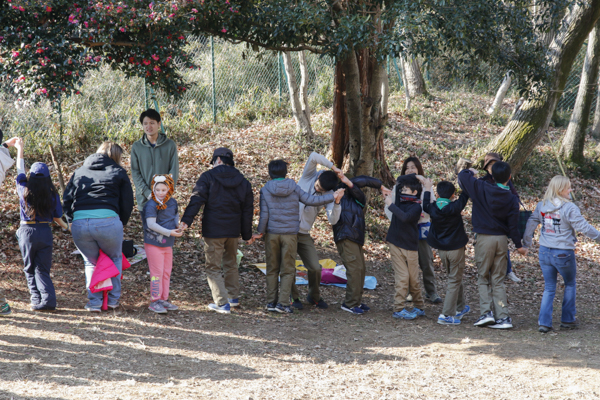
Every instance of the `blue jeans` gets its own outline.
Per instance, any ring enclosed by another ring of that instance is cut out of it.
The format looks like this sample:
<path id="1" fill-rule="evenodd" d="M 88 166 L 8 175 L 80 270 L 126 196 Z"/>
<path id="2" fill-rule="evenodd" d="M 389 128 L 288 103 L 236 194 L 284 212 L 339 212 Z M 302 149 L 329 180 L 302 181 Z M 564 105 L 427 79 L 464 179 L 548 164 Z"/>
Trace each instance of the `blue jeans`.
<path id="1" fill-rule="evenodd" d="M 89 286 L 99 255 L 99 250 L 102 250 L 107 256 L 111 258 L 118 270 L 122 272 L 122 254 L 123 226 L 118 217 L 113 217 L 109 218 L 87 219 L 77 220 L 72 223 L 72 235 L 76 246 L 82 254 L 85 264 L 86 286 L 88 290 L 88 306 L 95 307 L 100 307 L 102 304 L 102 292 L 93 293 L 89 290 Z M 108 305 L 117 305 L 121 294 L 121 273 L 118 276 L 111 279 L 113 288 L 108 294 Z"/>
<path id="2" fill-rule="evenodd" d="M 576 308 L 576 262 L 574 250 L 570 250 L 556 249 L 540 246 L 539 255 L 539 262 L 545 281 L 545 285 L 540 310 L 538 324 L 543 326 L 552 327 L 552 321 L 553 303 L 556 291 L 557 279 L 558 272 L 562 276 L 565 286 L 562 308 L 561 322 L 567 323 L 571 323 L 575 322 Z"/>

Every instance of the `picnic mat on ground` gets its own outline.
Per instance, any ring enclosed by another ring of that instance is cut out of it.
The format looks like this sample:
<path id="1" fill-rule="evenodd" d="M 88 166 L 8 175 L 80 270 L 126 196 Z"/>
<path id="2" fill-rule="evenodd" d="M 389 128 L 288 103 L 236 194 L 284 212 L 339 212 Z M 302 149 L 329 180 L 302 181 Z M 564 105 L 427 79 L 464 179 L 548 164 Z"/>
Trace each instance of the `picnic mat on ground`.
<path id="1" fill-rule="evenodd" d="M 307 269 L 303 265 L 302 260 L 296 260 L 296 285 L 307 285 L 308 281 L 306 277 Z M 377 279 L 373 276 L 365 276 L 365 282 L 363 287 L 366 289 L 372 290 L 376 288 L 377 283 Z M 331 270 L 335 269 L 336 265 L 335 261 L 328 259 L 324 259 L 319 261 L 323 269 L 327 269 Z M 266 275 L 266 263 L 256 263 L 252 264 L 264 274 Z M 334 286 L 343 288 L 347 288 L 345 283 L 324 283 L 322 278 L 321 285 L 328 286 Z"/>

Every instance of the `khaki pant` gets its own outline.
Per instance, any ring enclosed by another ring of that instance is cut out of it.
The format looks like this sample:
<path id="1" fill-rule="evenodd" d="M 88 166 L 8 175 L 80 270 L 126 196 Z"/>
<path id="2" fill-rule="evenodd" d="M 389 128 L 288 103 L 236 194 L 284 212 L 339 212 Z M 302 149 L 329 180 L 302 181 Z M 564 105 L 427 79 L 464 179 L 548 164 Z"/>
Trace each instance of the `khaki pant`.
<path id="1" fill-rule="evenodd" d="M 237 238 L 208 238 L 204 237 L 205 245 L 206 268 L 207 279 L 215 304 L 219 306 L 225 305 L 229 299 L 239 298 L 239 273 L 236 259 L 239 239 Z"/>
<path id="2" fill-rule="evenodd" d="M 508 245 L 507 236 L 478 234 L 475 249 L 475 260 L 478 271 L 478 282 L 480 301 L 480 312 L 482 315 L 493 310 L 495 319 L 500 319 L 508 317 L 507 297 L 504 283 L 504 279 L 506 274 Z"/>
<path id="3" fill-rule="evenodd" d="M 361 304 L 363 294 L 366 269 L 364 257 L 363 247 L 357 243 L 347 239 L 336 243 L 336 247 L 346 269 L 347 279 L 345 299 L 344 303 L 349 308 L 359 307 Z"/>
<path id="4" fill-rule="evenodd" d="M 267 303 L 280 303 L 283 305 L 289 305 L 292 285 L 295 280 L 296 271 L 295 266 L 295 256 L 297 252 L 297 235 L 284 235 L 267 233 L 265 237 L 266 262 L 267 266 L 266 283 L 267 281 Z"/>
<path id="5" fill-rule="evenodd" d="M 418 276 L 418 252 L 402 249 L 388 242 L 390 249 L 390 256 L 394 272 L 395 285 L 394 310 L 396 312 L 411 306 L 406 300 L 408 293 L 412 294 L 414 306 L 420 309 L 424 309 L 424 303 Z"/>
<path id="6" fill-rule="evenodd" d="M 423 284 L 425 292 L 430 299 L 433 300 L 437 297 L 435 273 L 434 274 L 433 261 L 433 253 L 431 248 L 428 244 L 426 240 L 418 240 L 418 263 L 423 275 Z"/>
<path id="7" fill-rule="evenodd" d="M 320 300 L 320 287 L 322 268 L 319 262 L 319 258 L 312 237 L 308 234 L 298 233 L 297 252 L 301 259 L 305 268 L 307 269 L 308 287 L 308 294 L 312 301 L 317 302 Z M 294 281 L 292 288 L 292 299 L 300 299 L 300 294 Z"/>
<path id="8" fill-rule="evenodd" d="M 438 250 L 441 261 L 446 271 L 448 277 L 446 294 L 442 313 L 446 316 L 455 316 L 458 311 L 462 311 L 465 307 L 463 283 L 463 277 L 465 266 L 465 247 L 460 248 L 460 249 L 449 251 Z"/>

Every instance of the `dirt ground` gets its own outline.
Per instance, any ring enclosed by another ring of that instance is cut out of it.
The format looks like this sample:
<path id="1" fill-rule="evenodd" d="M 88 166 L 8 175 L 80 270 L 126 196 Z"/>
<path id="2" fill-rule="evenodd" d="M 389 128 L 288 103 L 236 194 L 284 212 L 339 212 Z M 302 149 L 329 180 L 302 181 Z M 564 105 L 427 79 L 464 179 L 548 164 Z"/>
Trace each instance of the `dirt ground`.
<path id="1" fill-rule="evenodd" d="M 544 284 L 534 250 L 528 258 L 511 253 L 517 275 L 524 280 L 520 283 L 505 281 L 515 328 L 506 332 L 472 326 L 479 312 L 472 242 L 468 246 L 467 270 L 464 282 L 467 302 L 473 309 L 460 326 L 441 326 L 435 322 L 443 306 L 426 304 L 426 316 L 414 321 L 402 321 L 391 318 L 394 283 L 385 236 L 387 226 L 380 198 L 374 194 L 368 211 L 367 274 L 378 278 L 376 290 L 366 290 L 364 300 L 373 310 L 358 317 L 340 310 L 344 289 L 322 286 L 322 295 L 331 308 L 321 311 L 305 303 L 305 309 L 290 315 L 277 315 L 265 312 L 265 277 L 250 264 L 264 261 L 263 243 L 239 246 L 244 255 L 241 268 L 241 308 L 226 316 L 209 312 L 205 306 L 212 301 L 203 269 L 204 255 L 197 225 L 175 245 L 175 260 L 170 297 L 182 310 L 159 316 L 147 310 L 149 291 L 146 261 L 135 265 L 124 273 L 122 307 L 95 316 L 82 309 L 86 302 L 82 260 L 71 253 L 75 248 L 69 234 L 54 231 L 53 277 L 60 310 L 52 315 L 29 312 L 29 299 L 15 234 L 18 224 L 18 204 L 12 182 L 14 170 L 0 190 L 0 285 L 15 313 L 0 320 L 0 399 L 207 399 L 596 399 L 600 397 L 600 312 L 598 305 L 600 246 L 582 237 L 577 251 L 578 271 L 577 301 L 580 330 L 539 334 L 536 320 Z M 394 112 L 386 141 L 392 173 L 397 177 L 400 160 L 413 151 L 421 157 L 429 177 L 450 179 L 457 154 L 467 154 L 501 129 L 476 116 L 466 118 L 447 109 L 469 110 L 483 99 L 473 96 L 457 102 L 441 96 L 441 100 L 418 105 L 440 116 L 425 122 L 423 116 Z M 256 194 L 267 179 L 266 161 L 281 156 L 292 162 L 290 176 L 298 179 L 309 151 L 290 139 L 294 128 L 291 120 L 285 119 L 268 124 L 254 123 L 241 130 L 228 129 L 199 135 L 198 141 L 180 146 L 181 176 L 177 197 L 182 209 L 200 172 L 206 169 L 212 148 L 227 144 L 234 151 L 239 169 L 250 178 Z M 552 165 L 547 144 L 542 144 L 515 183 L 527 207 L 532 207 L 543 193 L 543 187 L 559 167 Z M 573 179 L 584 215 L 595 227 L 600 228 L 599 181 L 574 174 Z M 318 218 L 313 234 L 321 257 L 340 261 L 325 217 Z M 313 116 L 320 140 L 314 147 L 325 153 L 329 115 L 328 111 Z M 139 215 L 136 211 L 126 229 L 126 235 L 141 243 Z M 435 265 L 439 295 L 445 296 L 446 277 L 436 256 Z M 563 288 L 559 283 L 553 323 L 558 329 Z M 468 209 L 464 221 L 470 231 Z M 82 159 L 86 154 L 74 154 L 73 159 Z"/>

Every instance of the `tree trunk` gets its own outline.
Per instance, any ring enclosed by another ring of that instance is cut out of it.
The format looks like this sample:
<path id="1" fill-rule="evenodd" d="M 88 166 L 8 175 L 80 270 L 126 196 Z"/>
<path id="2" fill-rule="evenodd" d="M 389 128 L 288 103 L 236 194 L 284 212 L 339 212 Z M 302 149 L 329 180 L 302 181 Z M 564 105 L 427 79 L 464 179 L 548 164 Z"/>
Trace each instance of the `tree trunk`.
<path id="1" fill-rule="evenodd" d="M 292 111 L 297 127 L 298 132 L 309 142 L 314 141 L 314 135 L 310 121 L 310 112 L 307 113 L 303 106 L 299 96 L 299 91 L 294 72 L 291 60 L 291 56 L 289 52 L 284 52 L 283 55 L 284 66 L 286 72 L 291 104 Z M 302 89 L 300 89 L 300 93 L 302 94 Z M 303 82 L 305 79 L 303 76 Z"/>
<path id="2" fill-rule="evenodd" d="M 400 57 L 401 71 L 405 94 L 405 110 L 409 110 L 411 106 L 411 95 L 407 81 L 406 66 L 406 64 L 403 57 Z"/>
<path id="3" fill-rule="evenodd" d="M 387 74 L 384 66 L 380 65 L 367 49 L 356 52 L 351 52 L 349 56 L 336 65 L 336 71 L 334 105 L 334 120 L 332 132 L 331 153 L 335 164 L 340 165 L 340 161 L 345 158 L 340 155 L 342 148 L 347 156 L 347 162 L 344 162 L 349 177 L 360 175 L 373 175 L 379 177 L 385 184 L 389 185 L 394 182 L 386 163 L 383 142 L 384 129 L 387 122 Z M 347 129 L 347 141 L 344 141 L 344 128 Z"/>
<path id="4" fill-rule="evenodd" d="M 304 50 L 299 52 L 298 51 L 300 70 L 301 74 L 300 93 L 300 101 L 302 109 L 308 120 L 310 123 L 311 117 L 311 113 L 308 98 L 308 78 L 307 63 Z"/>
<path id="5" fill-rule="evenodd" d="M 513 174 L 517 174 L 535 147 L 544 135 L 575 59 L 583 43 L 594 26 L 600 15 L 600 0 L 593 0 L 589 2 L 576 4 L 565 16 L 548 52 L 549 66 L 552 72 L 551 80 L 548 84 L 548 88 L 542 93 L 537 93 L 524 103 L 509 122 L 503 131 L 491 144 L 487 151 L 493 151 L 502 154 L 506 161 L 510 163 L 513 169 Z"/>
<path id="6" fill-rule="evenodd" d="M 512 81 L 511 74 L 512 71 L 508 71 L 505 76 L 493 102 L 487 112 L 491 117 L 495 117 L 499 112 L 501 108 L 504 99 L 510 87 Z"/>
<path id="7" fill-rule="evenodd" d="M 565 160 L 580 164 L 585 161 L 584 152 L 585 137 L 588 125 L 591 107 L 595 92 L 598 75 L 598 70 L 600 59 L 600 24 L 597 22 L 595 27 L 589 35 L 588 44 L 584 65 L 582 70 L 578 93 L 570 121 L 562 143 L 561 154 Z"/>
<path id="8" fill-rule="evenodd" d="M 405 70 L 407 81 L 407 85 L 409 89 L 410 96 L 413 97 L 420 95 L 428 95 L 422 73 L 421 72 L 419 63 L 416 57 L 405 61 Z"/>
<path id="9" fill-rule="evenodd" d="M 591 131 L 591 136 L 595 138 L 596 139 L 600 139 L 600 77 L 599 75 L 597 86 L 597 91 L 596 104 L 593 123 Z"/>

